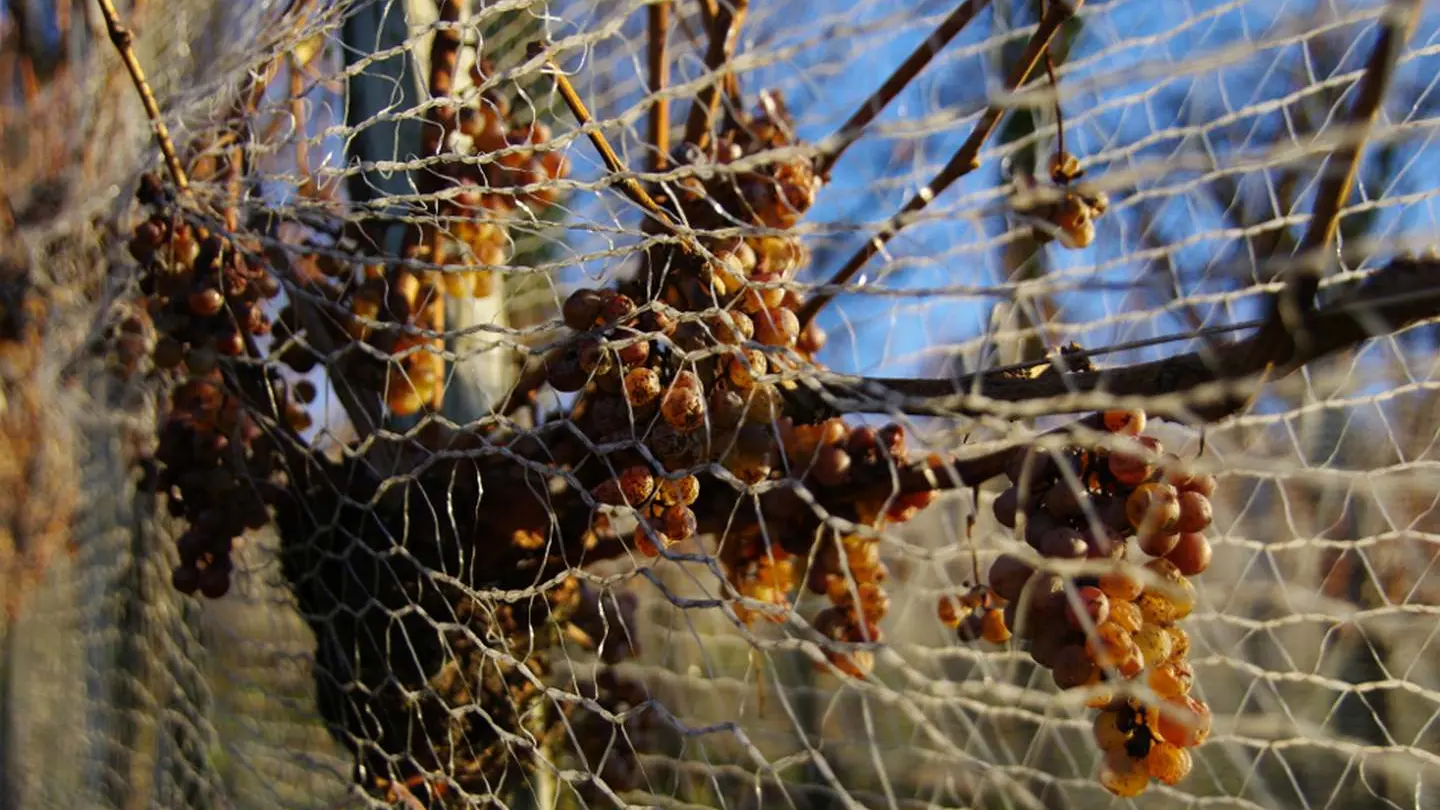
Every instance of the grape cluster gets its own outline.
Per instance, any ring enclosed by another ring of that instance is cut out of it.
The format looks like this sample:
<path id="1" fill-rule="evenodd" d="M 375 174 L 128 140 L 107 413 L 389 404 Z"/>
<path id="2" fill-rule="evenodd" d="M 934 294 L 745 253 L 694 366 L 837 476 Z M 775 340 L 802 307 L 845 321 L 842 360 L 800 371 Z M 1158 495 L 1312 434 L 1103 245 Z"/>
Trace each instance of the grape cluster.
<path id="1" fill-rule="evenodd" d="M 444 105 L 434 110 L 425 130 L 438 159 L 420 178 L 421 190 L 436 199 L 431 208 L 435 220 L 410 228 L 401 258 L 446 266 L 443 271 L 330 260 L 316 263 L 321 275 L 337 281 L 352 314 L 346 328 L 352 339 L 369 342 L 376 355 L 390 360 L 359 371 L 363 381 L 380 391 L 391 414 L 408 417 L 443 401 L 445 365 L 441 335 L 446 330 L 444 301 L 490 295 L 494 288 L 492 269 L 510 262 L 510 224 L 533 220 L 560 197 L 556 182 L 570 175 L 570 164 L 563 153 L 547 147 L 553 135 L 545 124 L 520 118 L 497 87 L 490 86 L 462 106 Z M 492 67 L 478 57 L 470 73 L 476 87 L 485 86 Z M 449 92 L 449 77 L 445 73 L 443 94 Z"/>
<path id="2" fill-rule="evenodd" d="M 171 577 L 177 591 L 217 598 L 228 592 L 233 564 L 230 557 L 237 537 L 269 520 L 262 487 L 278 470 L 278 448 L 238 397 L 225 367 L 232 360 L 252 353 L 255 338 L 270 334 L 271 323 L 263 308 L 279 291 L 279 284 L 255 251 L 198 225 L 167 216 L 157 184 L 152 177 L 142 184 L 139 196 L 156 211 L 135 228 L 128 248 L 141 267 L 139 282 L 154 337 L 142 337 L 147 330 L 121 324 L 121 361 L 130 371 L 137 367 L 136 347 L 148 345 L 151 370 L 170 386 L 157 448 L 148 466 L 172 516 L 183 517 L 189 526 L 177 541 L 180 560 Z M 303 431 L 310 418 L 303 401 L 315 393 L 308 383 L 289 392 L 274 376 L 257 375 L 259 385 L 275 385 L 286 428 Z"/>
<path id="3" fill-rule="evenodd" d="M 797 237 L 772 232 L 730 237 L 700 237 L 702 251 L 668 249 L 650 254 L 638 280 L 627 290 L 638 300 L 657 300 L 683 312 L 723 310 L 741 322 L 731 328 L 741 331 L 743 340 L 771 349 L 762 353 L 776 372 L 794 355 L 810 357 L 825 344 L 824 331 L 813 324 L 802 330 L 796 313 L 802 302 L 787 286 L 809 261 L 808 251 Z M 761 93 L 761 107 L 754 114 L 731 117 L 716 138 L 702 149 L 686 144 L 675 155 L 677 162 L 699 168 L 727 166 L 744 160 L 751 165 L 742 170 L 717 171 L 707 176 L 688 175 L 677 182 L 673 200 L 666 191 L 657 190 L 657 198 L 697 232 L 733 228 L 738 221 L 762 229 L 783 230 L 793 227 L 812 205 L 822 182 L 809 160 L 799 157 L 776 161 L 767 153 L 797 145 L 789 115 L 778 93 Z M 713 330 L 727 331 L 726 325 L 687 323 L 677 340 L 689 351 L 714 341 Z M 736 362 L 757 377 L 767 371 L 766 364 Z"/>
<path id="4" fill-rule="evenodd" d="M 861 486 L 862 495 L 845 509 L 839 506 L 848 491 L 853 498 L 856 483 L 876 480 L 910 459 L 904 428 L 896 423 L 881 427 L 853 426 L 836 417 L 814 425 L 795 425 L 787 418 L 780 423 L 780 435 L 790 468 L 824 504 L 858 523 L 875 529 L 907 521 L 934 499 L 931 491 L 899 494 Z M 883 586 L 890 573 L 880 556 L 878 542 L 873 535 L 851 534 L 825 540 L 814 552 L 805 580 L 810 591 L 826 596 L 831 604 L 814 618 L 814 628 L 827 639 L 844 644 L 876 643 L 884 639 L 879 623 L 888 613 L 891 601 Z M 873 653 L 863 649 L 847 650 L 844 646 L 826 649 L 826 657 L 836 669 L 853 677 L 866 677 L 873 667 Z M 782 541 L 795 554 L 810 555 L 816 529 L 809 507 L 802 508 L 800 525 L 783 526 L 777 530 L 792 540 Z M 778 517 L 784 520 L 783 504 Z"/>
<path id="5" fill-rule="evenodd" d="M 855 427 L 840 419 L 819 420 L 791 403 L 784 377 L 812 361 L 824 344 L 824 333 L 813 325 L 802 330 L 797 312 L 803 302 L 786 286 L 809 258 L 796 237 L 768 233 L 733 237 L 699 237 L 699 252 L 669 245 L 649 253 L 638 277 L 613 289 L 578 289 L 564 301 L 561 314 L 570 335 L 546 357 L 546 380 L 557 392 L 579 392 L 570 415 L 593 445 L 605 446 L 604 474 L 590 486 L 594 502 L 631 513 L 639 520 L 630 547 L 650 558 L 699 532 L 694 507 L 704 491 L 742 489 L 776 481 L 760 495 L 761 519 L 752 525 L 730 527 L 718 554 L 729 585 L 740 595 L 774 609 L 733 606 L 740 621 L 783 620 L 799 578 L 797 566 L 826 534 L 813 508 L 798 498 L 792 485 L 803 483 L 833 513 L 870 528 L 906 520 L 933 498 L 933 493 L 894 493 L 890 486 L 891 470 L 907 461 L 906 435 L 900 425 Z M 807 160 L 757 163 L 741 172 L 679 180 L 672 199 L 658 195 L 698 232 L 744 222 L 768 229 L 791 228 L 812 202 L 820 181 Z M 836 668 L 860 678 L 871 669 L 868 652 L 843 652 L 845 645 L 876 642 L 889 602 L 882 585 L 887 573 L 873 538 L 856 534 L 827 543 L 805 574 L 813 587 L 832 602 L 816 619 L 816 629 L 838 645 L 829 654 Z M 759 112 L 731 122 L 707 148 L 684 147 L 676 157 L 691 164 L 730 163 L 795 143 L 788 117 L 777 95 L 764 95 Z M 720 476 L 705 471 L 712 462 L 726 471 Z"/>
<path id="6" fill-rule="evenodd" d="M 699 466 L 715 460 L 741 482 L 755 485 L 774 474 L 779 455 L 769 428 L 781 415 L 782 391 L 765 376 L 793 364 L 801 332 L 796 312 L 800 300 L 782 287 L 806 259 L 802 245 L 789 237 L 766 236 L 701 240 L 704 254 L 668 249 L 644 275 L 647 279 L 612 289 L 578 289 L 562 305 L 562 318 L 573 335 L 546 359 L 546 381 L 558 392 L 582 392 L 571 416 L 595 443 L 642 442 L 648 452 L 620 451 L 606 457 L 610 477 L 596 484 L 593 493 L 601 503 L 635 510 L 640 520 L 633 547 L 649 556 L 696 533 L 696 517 L 691 507 L 700 496 L 700 482 L 693 474 Z M 729 179 L 691 180 L 681 186 L 679 209 L 711 221 L 718 215 L 709 201 L 726 194 L 731 212 L 762 224 L 779 215 L 777 205 L 809 206 L 814 194 L 775 192 L 771 185 L 813 181 L 771 166 L 750 172 L 739 193 Z M 713 145 L 714 158 L 729 161 L 771 146 L 782 130 L 765 112 L 745 126 L 735 122 Z M 693 161 L 710 159 L 692 149 Z M 648 463 L 647 456 L 660 462 L 658 470 Z M 812 330 L 813 349 L 820 344 Z"/>
<path id="7" fill-rule="evenodd" d="M 1146 414 L 1137 410 L 1104 412 L 1102 425 L 1112 433 L 1132 437 L 1145 454 L 1074 448 L 1059 455 L 1021 453 L 1007 471 L 1012 484 L 993 504 L 998 522 L 1017 531 L 1043 558 L 1066 560 L 1093 559 L 1102 570 L 1097 576 L 1062 577 L 1035 569 L 1015 555 L 1001 555 L 988 570 L 989 598 L 1001 600 L 1003 627 L 986 636 L 983 621 L 970 629 L 942 604 L 941 619 L 960 627 L 961 638 L 980 636 L 996 642 L 1011 631 L 1026 641 L 1034 662 L 1052 671 L 1056 684 L 1065 689 L 1128 681 L 1146 686 L 1161 702 L 1152 705 L 1111 691 L 1091 702 L 1102 710 L 1095 723 L 1096 738 L 1106 755 L 1099 779 L 1106 788 L 1121 796 L 1137 796 L 1153 778 L 1172 785 L 1191 770 L 1190 749 L 1204 741 L 1209 729 L 1209 708 L 1190 693 L 1195 677 L 1187 660 L 1190 638 L 1177 623 L 1193 610 L 1196 592 L 1189 578 L 1208 568 L 1212 548 L 1203 533 L 1210 523 L 1214 477 L 1188 473 L 1176 455 L 1166 454 L 1157 439 L 1143 435 Z M 1138 566 L 1127 560 L 1132 547 L 1151 559 Z M 995 604 L 985 603 L 983 618 L 994 616 Z"/>
<path id="8" fill-rule="evenodd" d="M 453 190 L 441 200 L 439 213 L 448 224 L 449 243 L 442 250 L 450 256 L 437 256 L 434 260 L 499 267 L 510 261 L 507 222 L 529 210 L 530 216 L 557 202 L 560 193 L 554 182 L 569 177 L 570 164 L 562 152 L 538 149 L 551 140 L 551 129 L 542 123 L 522 123 L 498 88 L 491 85 L 455 111 L 445 111 L 455 117 L 444 147 L 453 159 L 442 166 L 443 182 Z M 453 270 L 444 274 L 444 293 L 455 298 L 491 295 L 494 280 L 490 270 Z M 469 75 L 475 87 L 483 87 L 494 70 L 491 64 L 483 59 L 473 63 Z M 493 161 L 481 162 L 475 156 L 494 156 Z"/>
<path id="9" fill-rule="evenodd" d="M 1062 151 L 1052 155 L 1048 163 L 1051 186 L 1038 185 L 1033 178 L 1017 177 L 1017 184 L 1022 192 L 1013 200 L 1015 211 L 1035 223 L 1031 229 L 1032 237 L 1041 244 L 1054 240 L 1066 248 L 1081 249 L 1090 246 L 1096 237 L 1095 222 L 1108 211 L 1109 197 L 1102 191 L 1084 183 L 1075 183 L 1084 174 L 1075 155 Z"/>

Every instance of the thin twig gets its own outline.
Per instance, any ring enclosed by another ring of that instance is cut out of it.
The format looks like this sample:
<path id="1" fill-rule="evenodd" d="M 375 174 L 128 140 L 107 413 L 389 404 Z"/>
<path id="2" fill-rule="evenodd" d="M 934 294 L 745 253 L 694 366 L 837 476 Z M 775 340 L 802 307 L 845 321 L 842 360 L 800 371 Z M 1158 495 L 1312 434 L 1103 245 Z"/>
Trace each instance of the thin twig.
<path id="1" fill-rule="evenodd" d="M 1315 306 L 1315 296 L 1330 258 L 1327 254 L 1336 237 L 1341 210 L 1351 191 L 1358 171 L 1359 159 L 1371 131 L 1400 55 L 1418 20 L 1419 0 L 1395 0 L 1382 19 L 1380 31 L 1360 82 L 1355 102 L 1341 127 L 1343 141 L 1327 162 L 1325 176 L 1318 191 L 1310 223 L 1296 250 L 1297 263 L 1291 268 L 1287 285 L 1274 300 L 1270 323 L 1260 331 L 1266 339 L 1288 342 L 1312 339 L 1299 329 Z"/>
<path id="2" fill-rule="evenodd" d="M 155 138 L 178 190 L 183 193 L 189 190 L 188 179 L 177 155 L 167 127 L 163 120 L 156 100 L 133 49 L 133 35 L 121 22 L 118 14 L 111 0 L 97 0 L 100 11 L 104 19 L 110 39 L 124 62 L 143 104 Z"/>
<path id="3" fill-rule="evenodd" d="M 827 289 L 818 292 L 807 301 L 800 311 L 799 318 L 803 329 L 838 293 L 837 288 L 845 284 L 905 226 L 907 217 L 921 210 L 957 180 L 979 167 L 978 152 L 997 126 L 1008 108 L 999 103 L 992 103 L 982 116 L 971 135 L 930 183 L 922 189 L 829 280 Z M 1007 92 L 1012 92 L 1026 82 L 1060 28 L 1083 4 L 1083 0 L 1076 0 L 1072 3 L 1057 0 L 1051 6 L 1028 43 L 1025 51 L 1006 85 Z"/>
<path id="4" fill-rule="evenodd" d="M 670 70 L 667 45 L 671 6 L 670 0 L 663 0 L 650 6 L 648 12 L 649 57 L 648 61 L 649 81 L 649 91 L 657 96 L 649 118 L 649 136 L 652 149 L 651 164 L 652 171 L 659 172 L 666 169 L 669 161 L 670 141 L 669 99 L 662 94 L 669 83 Z"/>
<path id="5" fill-rule="evenodd" d="M 295 126 L 295 152 L 294 157 L 300 178 L 297 191 L 303 197 L 309 197 L 319 192 L 310 165 L 308 150 L 308 134 L 305 121 L 304 82 L 301 61 L 296 55 L 290 53 L 288 57 L 289 71 L 288 94 L 289 111 Z"/>
<path id="6" fill-rule="evenodd" d="M 720 9 L 717 0 L 700 0 L 699 7 L 702 25 L 708 30 L 714 25 L 714 21 L 720 13 Z"/>
<path id="7" fill-rule="evenodd" d="M 989 5 L 990 0 L 965 0 L 922 42 L 876 91 L 863 103 L 829 140 L 834 144 L 816 161 L 816 173 L 827 179 L 835 164 L 850 145 L 860 138 L 864 130 L 880 113 L 979 12 Z"/>
<path id="8" fill-rule="evenodd" d="M 1055 92 L 1054 107 L 1054 112 L 1056 119 L 1056 154 L 1063 159 L 1066 154 L 1063 110 L 1059 93 L 1058 81 L 1054 70 L 1053 57 L 1047 48 L 1044 59 L 1047 77 L 1051 88 Z"/>
<path id="9" fill-rule="evenodd" d="M 593 117 L 569 79 L 550 57 L 546 60 L 551 70 L 562 98 L 570 109 L 603 159 L 609 171 L 616 176 L 622 191 L 634 202 L 646 211 L 669 230 L 676 231 L 677 227 L 674 221 L 631 175 L 600 129 L 594 125 Z M 539 42 L 531 44 L 529 56 L 533 58 L 541 52 L 544 46 Z"/>
<path id="10" fill-rule="evenodd" d="M 1258 378 L 1279 379 L 1314 361 L 1352 348 L 1378 335 L 1394 332 L 1420 321 L 1440 317 L 1440 290 L 1432 283 L 1440 268 L 1437 260 L 1398 259 L 1337 296 L 1335 302 L 1308 313 L 1301 324 L 1313 338 L 1304 344 L 1270 340 L 1261 329 L 1246 339 L 1159 360 L 1100 370 L 1061 370 L 1032 376 L 999 369 L 946 379 L 903 379 L 867 378 L 825 386 L 833 409 L 843 412 L 895 411 L 945 415 L 981 415 L 995 411 L 986 402 L 1031 403 L 1054 399 L 1053 414 L 1076 410 L 1066 396 L 1098 391 L 1114 397 L 1159 397 L 1184 393 L 1212 383 L 1236 383 L 1235 391 L 1173 409 L 1156 404 L 1156 413 L 1213 422 L 1235 413 L 1251 399 L 1241 391 Z"/>
<path id="11" fill-rule="evenodd" d="M 684 137 L 684 142 L 703 150 L 708 146 L 714 119 L 718 111 L 721 85 L 725 81 L 724 77 L 713 75 L 728 63 L 733 55 L 740 31 L 748 11 L 749 0 L 732 0 L 733 8 L 719 8 L 710 22 L 709 41 L 705 62 L 714 79 L 702 87 L 691 104 Z"/>

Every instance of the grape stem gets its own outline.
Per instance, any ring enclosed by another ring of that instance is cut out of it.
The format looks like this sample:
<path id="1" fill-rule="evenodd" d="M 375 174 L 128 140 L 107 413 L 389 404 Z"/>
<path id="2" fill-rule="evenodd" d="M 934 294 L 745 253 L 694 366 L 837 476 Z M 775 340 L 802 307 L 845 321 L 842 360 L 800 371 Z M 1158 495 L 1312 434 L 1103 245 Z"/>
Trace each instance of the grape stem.
<path id="1" fill-rule="evenodd" d="M 667 50 L 667 41 L 670 22 L 671 0 L 662 0 L 648 7 L 648 59 L 649 91 L 657 96 L 649 118 L 650 141 L 653 152 L 651 158 L 651 169 L 656 172 L 664 171 L 668 167 L 670 144 L 669 98 L 662 94 L 669 82 L 669 62 Z"/>
<path id="2" fill-rule="evenodd" d="M 839 290 L 907 224 L 910 216 L 918 213 L 956 181 L 979 167 L 978 153 L 1009 108 L 1001 102 L 991 102 L 969 137 L 936 176 L 913 197 L 831 277 L 825 288 L 814 294 L 798 312 L 802 329 L 838 294 Z M 1071 18 L 1083 5 L 1083 0 L 1052 2 L 1005 85 L 1011 94 L 1026 82 L 1039 63 L 1062 24 Z"/>
<path id="3" fill-rule="evenodd" d="M 1367 340 L 1440 315 L 1440 293 L 1432 281 L 1440 269 L 1440 258 L 1398 258 L 1363 280 L 1338 289 L 1332 303 L 1306 313 L 1295 326 L 1311 336 L 1307 341 L 1276 340 L 1262 327 L 1248 338 L 1164 359 L 1105 369 L 1066 369 L 1057 363 L 1052 372 L 1033 376 L 991 371 L 943 379 L 856 378 L 822 385 L 820 394 L 828 407 L 838 412 L 895 412 L 944 416 L 1014 415 L 1018 408 L 1004 408 L 1003 403 L 1026 403 L 1025 414 L 1065 413 L 1084 409 L 1090 392 L 1108 397 L 1161 397 L 1191 393 L 1195 396 L 1145 405 L 1153 413 L 1192 421 L 1215 422 L 1244 409 L 1265 379 L 1277 379 L 1291 374 L 1307 364 L 1354 347 Z"/>
<path id="4" fill-rule="evenodd" d="M 680 230 L 673 218 L 658 204 L 626 168 L 602 131 L 596 126 L 592 115 L 567 75 L 562 72 L 552 58 L 547 57 L 546 62 L 555 80 L 557 90 L 598 152 L 609 171 L 616 177 L 622 192 L 672 233 L 680 234 Z M 530 57 L 534 58 L 543 52 L 544 44 L 537 42 L 530 45 Z M 693 237 L 682 235 L 688 250 L 697 250 Z"/>

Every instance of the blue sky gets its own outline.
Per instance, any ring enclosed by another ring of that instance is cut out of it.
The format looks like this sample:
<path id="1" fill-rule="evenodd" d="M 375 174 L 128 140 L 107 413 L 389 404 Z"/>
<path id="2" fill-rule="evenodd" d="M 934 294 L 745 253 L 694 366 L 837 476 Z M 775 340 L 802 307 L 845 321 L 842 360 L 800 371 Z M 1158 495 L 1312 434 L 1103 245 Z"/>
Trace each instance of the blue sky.
<path id="1" fill-rule="evenodd" d="M 1296 131 L 1301 114 L 1322 123 L 1350 105 L 1350 93 L 1335 105 L 1315 91 L 1331 80 L 1339 90 L 1351 86 L 1370 51 L 1382 2 L 1172 2 L 1168 0 L 1118 0 L 1086 5 L 1082 34 L 1061 74 L 1069 147 L 1110 190 L 1113 211 L 1102 220 L 1096 245 L 1083 251 L 1046 247 L 1044 260 L 1066 291 L 1058 296 L 1070 338 L 1092 347 L 1188 330 L 1176 306 L 1159 315 L 1159 303 L 1181 295 L 1197 299 L 1197 314 L 1207 325 L 1246 320 L 1256 315 L 1255 283 L 1264 269 L 1220 204 L 1237 199 L 1255 211 L 1249 219 L 1302 231 L 1321 160 L 1302 152 L 1312 137 Z M 957 183 L 865 270 L 876 294 L 844 295 L 823 317 L 833 339 L 824 359 L 838 370 L 893 374 L 933 373 L 950 351 L 975 344 L 1005 276 L 998 255 L 1013 222 L 1005 216 L 1001 146 L 992 138 L 979 171 Z M 817 267 L 801 280 L 821 281 L 950 156 L 999 82 L 995 61 L 998 37 L 1024 41 L 1031 14 L 998 2 L 970 25 L 876 123 L 873 135 L 850 150 L 807 221 Z M 785 91 L 804 138 L 817 141 L 832 131 L 949 10 L 949 3 L 916 3 L 912 13 L 875 1 L 789 4 L 782 11 L 760 8 L 745 33 L 745 54 L 785 54 L 742 73 L 747 92 L 774 86 Z M 1437 232 L 1432 203 L 1435 117 L 1440 98 L 1429 85 L 1439 66 L 1440 15 L 1432 6 L 1424 15 L 1397 76 L 1380 132 L 1396 143 L 1390 172 L 1380 173 L 1372 151 L 1351 206 L 1385 197 L 1371 234 L 1389 244 L 1427 239 Z M 594 97 L 608 100 L 598 115 L 621 115 L 637 104 L 643 12 L 598 46 L 595 61 L 617 67 L 604 81 L 579 75 Z M 1273 198 L 1285 166 L 1300 180 L 1292 208 L 1279 211 Z M 605 200 L 602 211 L 580 206 L 580 213 L 611 223 L 624 204 Z M 1116 362 L 1183 350 L 1179 343 L 1106 358 Z M 1216 199 L 1217 178 L 1238 178 L 1238 192 L 1222 201 Z M 638 137 L 611 130 L 638 164 L 641 152 Z M 695 57 L 687 54 L 676 68 L 681 78 L 699 75 Z M 597 162 L 580 143 L 576 165 L 593 172 Z M 554 23 L 552 38 L 574 33 L 569 24 Z M 1022 148 L 1053 149 L 1049 136 Z M 1135 293 L 1149 284 L 1154 298 Z"/>

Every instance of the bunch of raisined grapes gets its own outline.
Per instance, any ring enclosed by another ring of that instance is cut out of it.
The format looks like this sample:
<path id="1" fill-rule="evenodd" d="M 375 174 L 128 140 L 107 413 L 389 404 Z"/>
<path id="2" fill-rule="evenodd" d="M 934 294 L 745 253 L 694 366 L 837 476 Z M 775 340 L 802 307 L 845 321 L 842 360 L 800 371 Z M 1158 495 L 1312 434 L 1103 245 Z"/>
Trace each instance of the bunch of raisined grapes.
<path id="1" fill-rule="evenodd" d="M 560 194 L 554 182 L 569 177 L 570 165 L 563 152 L 532 148 L 548 143 L 552 136 L 550 128 L 538 122 L 524 123 L 513 113 L 507 97 L 492 86 L 458 109 L 448 149 L 455 155 L 473 156 L 501 153 L 494 162 L 484 163 L 472 159 L 444 166 L 446 182 L 458 191 L 440 201 L 440 213 L 453 240 L 451 261 L 464 265 L 502 266 L 509 262 L 510 241 L 505 222 L 518 217 L 531 216 L 521 209 L 522 204 L 537 212 L 557 202 Z M 484 297 L 493 292 L 494 280 L 489 270 L 447 271 L 444 279 L 445 293 L 452 298 Z M 492 63 L 483 59 L 471 65 L 470 77 L 474 87 L 484 87 L 493 71 Z"/>
<path id="2" fill-rule="evenodd" d="M 697 237 L 703 252 L 667 245 L 648 253 L 637 277 L 612 289 L 578 289 L 564 301 L 561 315 L 571 334 L 545 358 L 547 383 L 559 393 L 579 392 L 569 415 L 594 444 L 607 446 L 604 478 L 591 486 L 597 503 L 630 511 L 638 521 L 631 548 L 650 558 L 698 533 L 694 504 L 710 486 L 738 492 L 771 481 L 802 481 L 830 512 L 871 528 L 907 520 L 934 497 L 932 493 L 895 494 L 880 486 L 875 497 L 856 503 L 855 484 L 889 483 L 894 465 L 906 463 L 905 433 L 900 426 L 854 427 L 837 418 L 822 422 L 791 411 L 785 378 L 812 366 L 826 336 L 813 322 L 802 330 L 798 314 L 803 301 L 787 285 L 809 258 L 799 238 L 772 233 L 741 237 Z M 787 487 L 772 487 L 761 495 L 762 524 L 729 528 L 718 554 L 732 592 L 762 605 L 754 609 L 740 599 L 731 603 L 739 621 L 784 620 L 799 580 L 795 564 L 810 557 L 816 542 L 826 542 L 806 574 L 811 586 L 833 603 L 814 620 L 818 632 L 841 645 L 877 642 L 889 601 L 881 586 L 887 574 L 872 536 L 828 537 L 811 507 Z M 821 182 L 808 160 L 800 158 L 682 180 L 673 199 L 658 191 L 660 201 L 696 230 L 731 228 L 737 220 L 771 231 L 792 227 L 811 205 Z M 759 112 L 734 118 L 705 150 L 685 146 L 674 155 L 678 162 L 728 164 L 794 145 L 790 120 L 777 94 L 763 94 Z M 862 678 L 872 667 L 868 653 L 826 651 L 838 670 Z M 724 475 L 708 473 L 718 463 Z"/>
<path id="3" fill-rule="evenodd" d="M 306 260 L 336 293 L 329 297 L 344 297 L 351 316 L 345 327 L 350 340 L 364 341 L 389 362 L 367 363 L 352 380 L 379 392 L 393 416 L 411 416 L 442 403 L 445 383 L 444 341 L 434 336 L 446 332 L 445 300 L 489 296 L 495 287 L 491 268 L 504 266 L 511 260 L 511 224 L 531 221 L 560 198 L 556 183 L 570 175 L 570 163 L 562 152 L 546 148 L 553 136 L 548 126 L 519 115 L 498 88 L 491 87 L 457 110 L 446 109 L 433 126 L 439 129 L 439 162 L 425 173 L 426 193 L 436 195 L 435 222 L 408 234 L 403 257 L 447 266 L 445 270 L 415 270 L 408 266 L 384 266 L 357 256 L 354 261 Z M 478 56 L 470 77 L 477 87 L 484 85 L 493 68 Z M 317 359 L 300 347 L 294 361 L 313 366 Z M 411 326 L 413 330 L 377 328 L 377 324 Z M 493 161 L 476 160 L 481 155 L 497 155 Z"/>
<path id="4" fill-rule="evenodd" d="M 1092 560 L 1103 570 L 1097 575 L 1066 578 L 1035 569 L 1015 555 L 1001 555 L 988 572 L 989 592 L 960 600 L 972 615 L 957 619 L 957 608 L 942 602 L 941 619 L 959 628 L 960 638 L 1002 641 L 1012 632 L 1025 642 L 1034 661 L 1050 671 L 1062 690 L 1126 681 L 1147 687 L 1155 703 L 1103 690 L 1090 704 L 1101 710 L 1095 721 L 1095 737 L 1105 754 L 1099 777 L 1101 784 L 1118 796 L 1139 796 L 1153 778 L 1171 786 L 1185 778 L 1192 766 L 1190 750 L 1208 737 L 1211 713 L 1203 701 L 1191 695 L 1195 675 L 1188 661 L 1190 638 L 1178 624 L 1195 606 L 1195 588 L 1189 579 L 1207 569 L 1213 549 L 1204 534 L 1212 519 L 1213 476 L 1188 474 L 1178 456 L 1165 453 L 1158 440 L 1142 434 L 1147 419 L 1142 411 L 1110 411 L 1101 415 L 1105 430 L 1131 438 L 1146 450 L 1144 456 L 1098 449 L 1070 449 L 1056 456 L 1043 451 L 1018 454 L 1006 472 L 1013 485 L 997 498 L 993 508 L 998 522 L 1016 531 L 1042 557 L 1060 560 Z M 1149 559 L 1139 566 L 1128 559 L 1133 548 Z"/>
<path id="5" fill-rule="evenodd" d="M 172 584 L 182 593 L 218 598 L 228 592 L 233 565 L 230 555 L 237 537 L 268 522 L 263 484 L 277 472 L 279 455 L 273 439 L 249 413 L 224 377 L 224 363 L 250 353 L 254 339 L 269 334 L 272 326 L 263 306 L 279 293 L 279 283 L 262 261 L 258 245 L 242 245 L 201 226 L 167 216 L 164 195 L 154 178 L 146 178 L 138 195 L 154 212 L 135 228 L 128 249 L 141 266 L 139 285 L 156 338 L 150 353 L 151 370 L 169 389 L 157 450 L 146 466 L 151 485 L 164 495 L 171 515 L 184 518 L 189 526 L 177 541 L 180 563 L 173 571 Z M 270 374 L 263 384 L 275 386 L 287 429 L 298 432 L 309 427 L 310 417 L 304 406 L 315 396 L 314 386 L 305 381 L 288 389 Z"/>
<path id="6" fill-rule="evenodd" d="M 890 611 L 890 598 L 883 585 L 890 574 L 880 555 L 878 539 L 872 535 L 852 534 L 834 536 L 827 531 L 806 572 L 806 585 L 812 592 L 826 596 L 831 604 L 813 619 L 814 630 L 827 639 L 844 645 L 878 643 L 884 639 L 880 623 Z M 898 423 L 882 427 L 852 426 L 835 417 L 816 425 L 795 425 L 783 419 L 779 431 L 791 469 L 828 505 L 834 496 L 853 487 L 856 482 L 872 480 L 909 461 L 905 431 Z M 906 522 L 934 499 L 933 491 L 858 500 L 851 515 L 856 523 L 874 528 Z M 830 664 L 846 675 L 863 679 L 874 667 L 874 655 L 867 649 L 826 648 L 824 652 Z M 811 549 L 802 543 L 795 553 L 809 556 Z M 804 540 L 812 535 L 792 531 L 786 534 Z"/>

